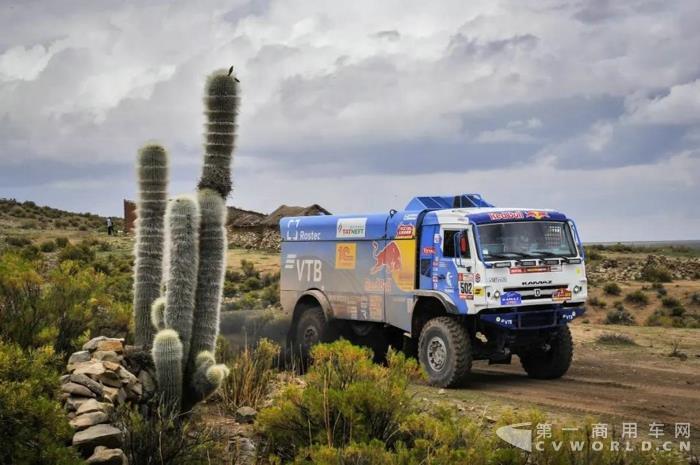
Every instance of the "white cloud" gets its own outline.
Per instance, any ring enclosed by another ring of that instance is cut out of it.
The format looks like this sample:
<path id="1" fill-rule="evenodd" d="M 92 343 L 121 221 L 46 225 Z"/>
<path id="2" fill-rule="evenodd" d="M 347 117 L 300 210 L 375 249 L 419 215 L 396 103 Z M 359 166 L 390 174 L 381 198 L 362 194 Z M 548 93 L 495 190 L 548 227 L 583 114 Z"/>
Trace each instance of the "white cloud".
<path id="1" fill-rule="evenodd" d="M 494 143 L 518 143 L 523 144 L 534 143 L 538 141 L 538 139 L 528 134 L 519 132 L 509 129 L 498 129 L 485 131 L 478 134 L 475 140 L 476 142 L 485 144 Z"/>
<path id="2" fill-rule="evenodd" d="M 641 98 L 634 96 L 628 100 L 628 120 L 633 123 L 652 124 L 669 124 L 692 125 L 700 123 L 700 79 L 691 82 L 672 86 L 667 95 L 649 99 Z"/>

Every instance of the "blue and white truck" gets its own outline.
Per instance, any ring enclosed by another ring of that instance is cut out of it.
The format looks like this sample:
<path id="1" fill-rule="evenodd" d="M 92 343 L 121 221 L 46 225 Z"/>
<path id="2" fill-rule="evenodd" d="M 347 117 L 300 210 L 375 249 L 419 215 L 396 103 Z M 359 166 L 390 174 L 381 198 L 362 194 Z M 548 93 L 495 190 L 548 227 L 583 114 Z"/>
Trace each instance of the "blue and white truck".
<path id="1" fill-rule="evenodd" d="M 476 193 L 452 196 L 426 196 L 413 198 L 404 210 L 378 214 L 289 217 L 281 218 L 281 305 L 292 321 L 289 337 L 295 346 L 306 352 L 312 344 L 341 336 L 372 347 L 379 356 L 391 345 L 416 353 L 433 386 L 450 387 L 466 382 L 474 360 L 487 360 L 491 363 L 510 363 L 512 355 L 517 354 L 525 371 L 533 378 L 548 379 L 561 377 L 570 367 L 573 349 L 568 323 L 583 313 L 587 290 L 583 248 L 574 221 L 555 210 L 494 207 Z"/>

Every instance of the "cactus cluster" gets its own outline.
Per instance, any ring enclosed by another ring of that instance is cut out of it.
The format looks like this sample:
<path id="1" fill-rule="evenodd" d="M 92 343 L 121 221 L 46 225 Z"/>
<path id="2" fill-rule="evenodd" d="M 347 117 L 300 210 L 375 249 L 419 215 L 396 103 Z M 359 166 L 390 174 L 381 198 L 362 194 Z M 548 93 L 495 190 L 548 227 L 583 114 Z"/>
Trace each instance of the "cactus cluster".
<path id="1" fill-rule="evenodd" d="M 231 159 L 234 143 L 239 96 L 238 81 L 226 71 L 216 71 L 207 81 L 204 101 L 207 117 L 203 171 L 196 196 L 183 195 L 167 201 L 167 153 L 161 146 L 150 144 L 140 150 L 138 160 L 139 194 L 137 217 L 134 306 L 136 343 L 152 350 L 159 390 L 164 401 L 176 408 L 186 410 L 216 391 L 228 373 L 224 365 L 216 364 L 214 357 L 225 269 L 226 235 L 226 213 L 225 200 L 231 190 Z"/>

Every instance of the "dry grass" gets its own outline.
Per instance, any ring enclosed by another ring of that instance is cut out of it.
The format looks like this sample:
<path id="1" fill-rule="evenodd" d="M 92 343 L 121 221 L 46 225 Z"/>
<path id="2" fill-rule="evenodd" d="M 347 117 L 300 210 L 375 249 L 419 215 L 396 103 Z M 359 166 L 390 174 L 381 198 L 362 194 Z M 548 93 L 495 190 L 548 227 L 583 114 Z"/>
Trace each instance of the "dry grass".
<path id="1" fill-rule="evenodd" d="M 230 370 L 230 375 L 225 381 L 220 392 L 222 406 L 228 411 L 232 413 L 242 406 L 257 408 L 270 392 L 276 372 L 275 368 L 277 365 L 280 352 L 280 346 L 266 339 L 262 339 L 253 350 L 248 347 L 227 364 Z"/>

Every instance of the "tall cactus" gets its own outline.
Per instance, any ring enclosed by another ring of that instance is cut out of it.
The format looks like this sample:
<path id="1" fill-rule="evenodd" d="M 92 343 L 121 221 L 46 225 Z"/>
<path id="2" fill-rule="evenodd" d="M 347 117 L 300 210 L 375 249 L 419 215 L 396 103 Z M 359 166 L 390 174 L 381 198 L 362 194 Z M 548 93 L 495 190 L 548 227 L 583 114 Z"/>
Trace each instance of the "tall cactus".
<path id="1" fill-rule="evenodd" d="M 151 304 L 160 295 L 163 249 L 163 221 L 167 200 L 168 155 L 160 145 L 148 144 L 139 151 L 137 162 L 137 171 L 139 186 L 139 196 L 137 206 L 134 291 L 135 335 L 135 344 L 150 348 L 154 333 L 150 317 Z"/>
<path id="2" fill-rule="evenodd" d="M 152 351 L 158 383 L 164 400 L 176 407 L 186 410 L 214 392 L 229 373 L 225 365 L 217 365 L 214 358 L 225 270 L 226 238 L 226 211 L 225 200 L 231 189 L 231 161 L 234 144 L 239 98 L 238 81 L 224 71 L 216 71 L 207 81 L 205 96 L 207 123 L 203 172 L 199 182 L 197 198 L 182 196 L 168 202 L 165 218 L 160 214 L 161 232 L 158 245 L 164 269 L 159 268 L 145 280 L 157 289 L 162 281 L 164 292 L 164 298 L 150 288 L 150 293 L 136 312 L 137 321 L 145 317 L 150 327 L 157 330 Z M 149 248 L 137 248 L 137 263 L 143 259 L 139 254 L 149 255 Z M 145 342 L 153 338 L 153 329 L 149 335 L 142 336 Z M 163 222 L 166 227 L 165 242 L 162 233 Z"/>

